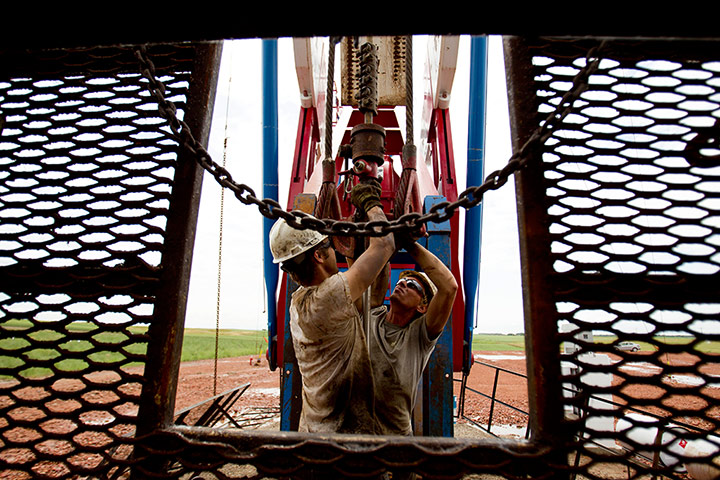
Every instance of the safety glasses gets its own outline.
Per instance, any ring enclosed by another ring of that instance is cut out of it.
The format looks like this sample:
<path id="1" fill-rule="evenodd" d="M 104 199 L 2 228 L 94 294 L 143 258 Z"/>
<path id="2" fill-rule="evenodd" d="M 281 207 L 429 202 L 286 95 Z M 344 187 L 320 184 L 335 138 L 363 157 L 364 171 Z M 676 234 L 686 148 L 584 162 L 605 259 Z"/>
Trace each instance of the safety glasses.
<path id="1" fill-rule="evenodd" d="M 396 283 L 404 283 L 408 287 L 416 291 L 420 296 L 425 297 L 425 292 L 423 286 L 416 280 L 409 277 L 406 277 L 400 280 Z"/>

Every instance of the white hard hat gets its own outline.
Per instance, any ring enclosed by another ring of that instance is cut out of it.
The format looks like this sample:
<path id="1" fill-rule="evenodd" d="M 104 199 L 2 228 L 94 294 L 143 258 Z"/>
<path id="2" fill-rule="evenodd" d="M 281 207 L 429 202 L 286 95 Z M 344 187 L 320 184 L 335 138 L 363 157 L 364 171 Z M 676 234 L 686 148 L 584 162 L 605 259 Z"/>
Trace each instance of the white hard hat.
<path id="1" fill-rule="evenodd" d="M 281 263 L 286 261 L 309 250 L 327 239 L 327 236 L 310 229 L 300 230 L 289 225 L 282 217 L 272 227 L 269 234 L 270 247 L 273 257 L 273 263 Z"/>

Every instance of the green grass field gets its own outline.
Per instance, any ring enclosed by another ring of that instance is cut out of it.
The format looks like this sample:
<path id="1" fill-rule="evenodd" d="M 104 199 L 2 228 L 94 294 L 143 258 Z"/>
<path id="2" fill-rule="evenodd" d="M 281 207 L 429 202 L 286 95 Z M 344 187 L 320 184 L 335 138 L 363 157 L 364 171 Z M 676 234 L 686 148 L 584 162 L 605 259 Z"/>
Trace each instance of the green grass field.
<path id="1" fill-rule="evenodd" d="M 263 354 L 267 348 L 267 332 L 252 330 L 220 330 L 218 337 L 218 358 Z M 184 335 L 181 362 L 214 358 L 215 348 L 215 329 L 186 329 Z"/>
<path id="2" fill-rule="evenodd" d="M 473 351 L 525 351 L 524 335 L 511 335 L 489 334 L 474 334 L 472 343 Z"/>
<path id="3" fill-rule="evenodd" d="M 118 325 L 117 331 L 101 331 L 91 324 L 80 322 L 71 323 L 57 332 L 40 324 L 32 325 L 30 321 L 8 320 L 0 323 L 0 369 L 17 369 L 20 375 L 27 377 L 37 377 L 52 374 L 54 370 L 73 372 L 85 370 L 89 365 L 88 360 L 112 368 L 139 364 L 147 349 L 147 329 L 143 327 L 124 328 Z M 266 332 L 245 330 L 220 330 L 218 338 L 218 358 L 264 354 L 266 347 Z M 186 329 L 184 335 L 181 362 L 215 358 L 215 329 Z M 24 367 L 27 362 L 42 366 Z"/>
<path id="4" fill-rule="evenodd" d="M 131 365 L 144 355 L 147 347 L 146 329 L 142 327 L 130 327 L 126 329 L 119 326 L 117 331 L 98 331 L 97 327 L 81 322 L 71 323 L 60 333 L 38 324 L 33 327 L 29 321 L 8 320 L 0 323 L 0 369 L 18 369 L 25 376 L 40 376 L 52 373 L 51 367 L 63 371 L 82 371 L 88 367 L 87 359 L 113 368 L 118 365 Z M 257 355 L 264 356 L 267 347 L 266 332 L 257 330 L 235 330 L 228 329 L 219 331 L 218 358 Z M 185 329 L 181 358 L 182 362 L 210 359 L 215 357 L 215 329 Z M 524 335 L 474 334 L 473 339 L 473 351 L 525 351 Z M 706 353 L 720 354 L 720 342 L 706 341 L 694 347 Z M 692 342 L 692 337 L 658 337 L 658 343 L 675 344 L 686 344 Z M 614 336 L 595 336 L 595 342 L 605 344 L 615 341 Z M 656 347 L 646 342 L 639 342 L 643 350 L 649 351 Z M 40 365 L 29 369 L 22 369 L 28 360 Z"/>

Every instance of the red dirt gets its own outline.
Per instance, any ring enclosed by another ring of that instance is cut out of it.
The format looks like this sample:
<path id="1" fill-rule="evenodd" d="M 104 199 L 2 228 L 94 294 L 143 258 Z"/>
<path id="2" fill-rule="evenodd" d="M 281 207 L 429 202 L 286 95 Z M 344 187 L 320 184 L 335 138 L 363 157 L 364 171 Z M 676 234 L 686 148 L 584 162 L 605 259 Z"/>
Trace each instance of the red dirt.
<path id="1" fill-rule="evenodd" d="M 215 390 L 218 394 L 248 382 L 251 386 L 238 400 L 233 410 L 241 415 L 248 414 L 250 425 L 259 417 L 262 422 L 270 416 L 277 419 L 279 410 L 280 371 L 270 372 L 265 360 L 248 357 L 239 357 L 218 360 L 216 377 L 213 360 L 182 363 L 180 368 L 176 402 L 176 412 L 212 397 L 216 378 Z M 482 363 L 525 375 L 525 356 L 520 352 L 475 352 L 476 361 L 467 380 L 467 386 L 471 389 L 489 395 L 493 389 L 496 369 Z M 524 411 L 528 410 L 527 384 L 525 377 L 502 371 L 497 378 L 496 398 Z M 667 400 L 665 404 L 670 405 L 679 401 L 686 407 L 696 401 L 700 416 L 711 415 L 718 420 L 720 413 L 718 407 L 708 405 L 707 399 L 720 399 L 720 388 L 715 385 L 702 388 L 705 399 L 692 394 Z M 476 421 L 487 425 L 490 407 L 488 401 L 476 393 L 468 392 L 465 401 L 464 415 Z M 525 415 L 496 403 L 493 413 L 493 425 L 525 426 L 527 419 Z M 629 385 L 620 390 L 629 399 L 653 398 L 658 387 L 652 386 Z M 690 373 L 698 362 L 698 358 L 690 354 L 682 354 L 666 360 L 674 366 L 687 365 Z M 7 449 L 2 452 L 4 460 L 11 463 L 24 463 L 32 460 L 23 458 L 28 452 Z M 42 389 L 28 387 L 16 393 L 26 399 L 36 398 L 40 400 L 44 395 Z M 720 377 L 720 362 L 702 364 L 701 373 Z M 30 408 L 14 410 L 12 419 L 17 421 L 31 419 L 35 412 Z M 76 401 L 56 402 L 52 408 L 54 412 L 75 410 L 78 406 Z M 695 418 L 686 418 L 684 422 L 710 429 L 708 422 Z M 46 467 L 38 466 L 46 475 L 56 464 L 50 462 Z M 664 379 L 663 382 L 678 387 L 683 386 L 674 379 Z M 634 362 L 643 362 L 643 351 L 630 359 Z M 95 460 L 86 456 L 75 460 L 88 464 Z M 460 382 L 454 382 L 455 394 L 460 399 Z M 48 448 L 59 449 L 64 446 L 56 443 L 43 445 Z M 615 374 L 612 385 L 616 386 L 623 380 Z M 129 384 L 126 388 L 139 390 L 139 384 Z M 9 396 L 4 396 L 5 402 L 11 401 Z M 620 357 L 613 356 L 616 362 Z"/>
<path id="2" fill-rule="evenodd" d="M 238 357 L 219 360 L 216 392 L 220 393 L 247 382 L 251 385 L 238 401 L 236 405 L 238 411 L 256 408 L 279 408 L 280 371 L 270 372 L 264 358 Z M 467 381 L 467 387 L 490 396 L 493 389 L 496 370 L 482 363 L 525 375 L 526 371 L 524 352 L 475 352 L 475 362 Z M 176 405 L 176 412 L 213 396 L 214 360 L 182 363 L 180 369 Z M 528 411 L 527 380 L 522 376 L 501 372 L 497 378 L 496 398 L 521 410 Z M 490 402 L 474 392 L 468 392 L 465 399 L 464 414 L 476 421 L 487 425 L 490 407 Z M 528 416 L 496 403 L 493 412 L 493 425 L 525 426 Z M 621 390 L 629 398 L 652 398 L 657 387 L 630 385 Z M 668 360 L 673 366 L 688 365 L 690 372 L 698 358 L 690 354 L 679 354 Z M 707 402 L 696 396 L 682 396 L 683 407 L 695 401 L 699 411 L 707 407 Z M 703 374 L 720 375 L 720 363 L 707 363 L 702 367 Z M 709 397 L 720 399 L 720 388 L 707 387 L 703 393 Z M 688 418 L 685 422 L 708 428 L 696 419 Z M 460 382 L 454 382 L 455 394 L 460 401 Z M 720 412 L 715 408 L 708 413 L 720 418 Z M 644 352 L 636 354 L 638 362 L 643 361 Z M 614 375 L 613 386 L 622 380 Z M 617 356 L 611 355 L 613 362 L 621 359 Z M 668 379 L 667 384 L 680 385 Z M 457 380 L 461 374 L 455 374 Z M 664 413 L 658 409 L 657 414 Z M 636 357 L 630 357 L 634 362 Z"/>
<path id="3" fill-rule="evenodd" d="M 252 383 L 236 404 L 235 411 L 240 412 L 256 409 L 279 408 L 280 371 L 270 372 L 264 358 L 259 361 L 250 357 L 239 357 L 219 360 L 216 390 L 218 394 L 247 382 Z M 214 360 L 181 363 L 179 377 L 176 404 L 176 412 L 198 403 L 212 396 L 214 385 Z M 528 410 L 526 378 L 501 372 L 498 382 L 497 398 L 524 411 Z M 523 374 L 525 373 L 525 358 L 522 353 L 508 352 L 483 352 L 477 360 Z M 471 370 L 467 384 L 472 389 L 488 394 L 492 391 L 495 369 L 477 363 Z M 466 397 L 464 414 L 478 422 L 487 423 L 489 408 L 489 402 L 478 395 L 469 392 Z M 493 413 L 493 424 L 524 426 L 528 416 L 497 404 Z M 454 389 L 456 397 L 460 400 L 460 382 L 455 382 Z M 459 380 L 460 374 L 454 375 Z"/>

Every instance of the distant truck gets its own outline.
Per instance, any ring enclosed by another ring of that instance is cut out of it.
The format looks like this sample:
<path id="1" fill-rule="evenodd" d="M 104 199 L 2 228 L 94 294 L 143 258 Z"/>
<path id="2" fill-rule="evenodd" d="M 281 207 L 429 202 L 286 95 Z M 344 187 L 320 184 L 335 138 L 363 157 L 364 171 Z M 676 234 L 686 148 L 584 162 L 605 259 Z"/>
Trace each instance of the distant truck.
<path id="1" fill-rule="evenodd" d="M 627 341 L 623 341 L 615 345 L 615 348 L 620 351 L 627 351 L 636 352 L 640 350 L 640 345 L 634 342 Z"/>

